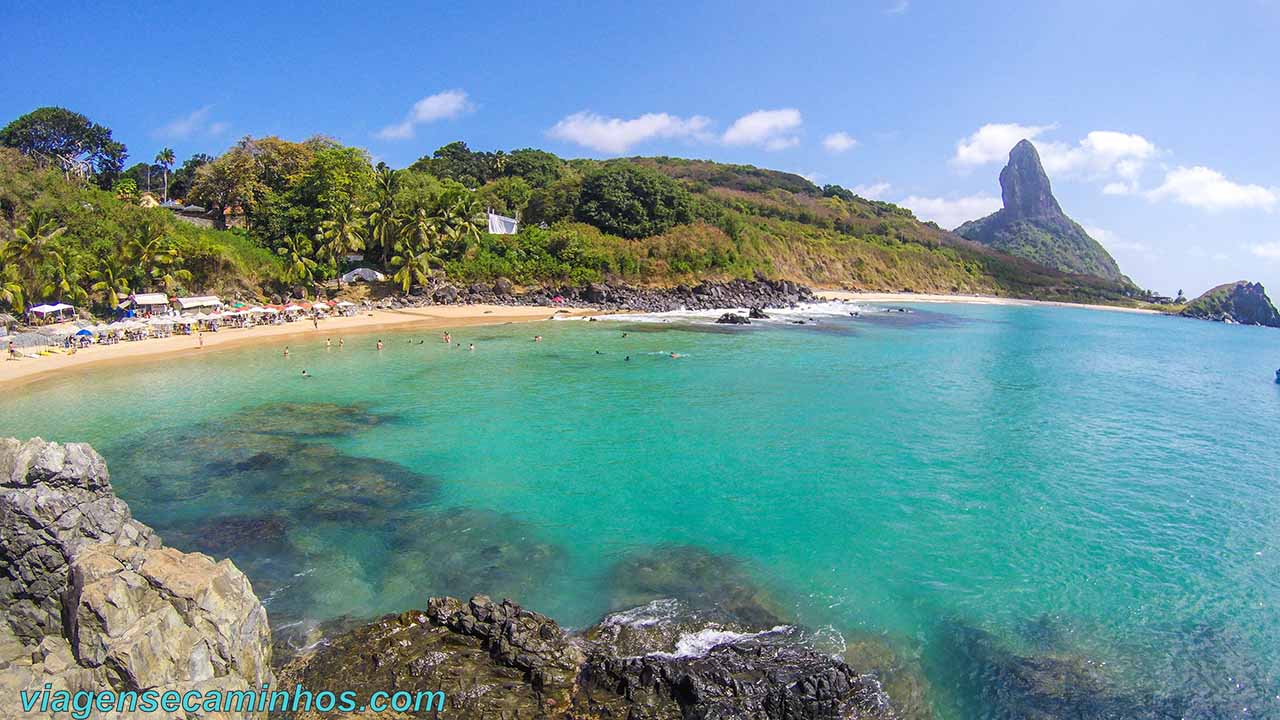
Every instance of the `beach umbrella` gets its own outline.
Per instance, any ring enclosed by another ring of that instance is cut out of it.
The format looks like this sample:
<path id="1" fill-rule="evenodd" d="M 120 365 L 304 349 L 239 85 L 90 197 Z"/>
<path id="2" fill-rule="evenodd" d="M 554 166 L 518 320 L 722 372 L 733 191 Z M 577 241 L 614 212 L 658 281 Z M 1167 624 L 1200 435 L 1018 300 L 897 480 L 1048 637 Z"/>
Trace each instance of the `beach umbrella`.
<path id="1" fill-rule="evenodd" d="M 87 328 L 82 328 L 74 334 L 77 336 L 92 336 L 94 333 Z"/>

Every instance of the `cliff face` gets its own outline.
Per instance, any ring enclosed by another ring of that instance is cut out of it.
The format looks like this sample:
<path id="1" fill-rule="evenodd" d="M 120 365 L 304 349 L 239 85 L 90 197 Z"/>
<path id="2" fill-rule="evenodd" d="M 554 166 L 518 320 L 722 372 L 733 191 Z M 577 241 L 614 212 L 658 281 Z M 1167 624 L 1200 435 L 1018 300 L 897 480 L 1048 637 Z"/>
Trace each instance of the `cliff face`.
<path id="1" fill-rule="evenodd" d="M 228 559 L 217 563 L 205 555 L 164 548 L 155 532 L 132 518 L 128 506 L 113 493 L 104 461 L 89 445 L 0 439 L 0 707 L 6 717 L 51 718 L 51 714 L 21 714 L 20 691 L 40 691 L 47 683 L 52 691 L 245 690 L 272 682 L 270 633 L 265 610 L 245 577 Z M 262 717 L 245 713 L 226 716 L 232 718 Z"/>
<path id="2" fill-rule="evenodd" d="M 1280 327 L 1280 314 L 1270 300 L 1261 284 L 1244 281 L 1239 281 L 1218 286 L 1206 292 L 1188 304 L 1181 313 L 1183 316 L 1201 319 L 1249 325 L 1258 325 L 1270 327 Z"/>
<path id="3" fill-rule="evenodd" d="M 954 231 L 963 237 L 1064 272 L 1091 275 L 1109 280 L 1128 282 L 1115 261 L 1104 248 L 1063 212 L 1052 192 L 1049 180 L 1034 146 L 1028 140 L 1022 140 L 1011 150 L 1008 163 L 1002 170 L 999 177 L 1002 192 L 1003 208 L 990 216 L 963 224 Z"/>

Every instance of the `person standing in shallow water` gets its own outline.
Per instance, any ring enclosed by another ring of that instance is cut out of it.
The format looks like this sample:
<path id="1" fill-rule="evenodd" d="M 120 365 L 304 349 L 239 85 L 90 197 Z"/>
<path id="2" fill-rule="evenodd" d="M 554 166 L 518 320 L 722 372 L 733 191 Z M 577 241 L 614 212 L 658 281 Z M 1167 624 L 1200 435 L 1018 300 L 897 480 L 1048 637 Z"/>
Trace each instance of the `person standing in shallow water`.
<path id="1" fill-rule="evenodd" d="M 378 351 L 384 350 L 383 349 L 384 345 L 382 340 L 380 339 L 376 342 L 376 347 Z"/>
<path id="2" fill-rule="evenodd" d="M 286 345 L 283 351 L 283 357 L 288 357 L 290 353 L 288 345 L 287 347 Z"/>

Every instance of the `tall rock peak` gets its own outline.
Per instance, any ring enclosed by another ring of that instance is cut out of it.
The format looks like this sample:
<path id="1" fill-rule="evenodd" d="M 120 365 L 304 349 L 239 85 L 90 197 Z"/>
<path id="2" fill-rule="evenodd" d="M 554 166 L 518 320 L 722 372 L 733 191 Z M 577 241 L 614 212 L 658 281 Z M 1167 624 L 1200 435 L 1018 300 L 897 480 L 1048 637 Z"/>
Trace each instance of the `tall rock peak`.
<path id="1" fill-rule="evenodd" d="M 1008 164 L 1002 170 L 999 177 L 1005 211 L 1014 219 L 1045 218 L 1062 216 L 1063 212 L 1052 193 L 1049 179 L 1044 170 L 1037 151 L 1030 141 L 1023 139 L 1014 146 L 1010 152 Z"/>

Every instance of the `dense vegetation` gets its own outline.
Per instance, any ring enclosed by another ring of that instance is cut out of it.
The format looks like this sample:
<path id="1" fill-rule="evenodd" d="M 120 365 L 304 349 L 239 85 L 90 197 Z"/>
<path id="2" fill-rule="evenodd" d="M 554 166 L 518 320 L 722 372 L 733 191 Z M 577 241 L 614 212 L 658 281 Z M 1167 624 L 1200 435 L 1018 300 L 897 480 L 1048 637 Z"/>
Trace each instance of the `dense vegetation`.
<path id="1" fill-rule="evenodd" d="M 455 282 L 489 281 L 503 276 L 525 285 L 618 280 L 649 285 L 764 274 L 808 283 L 869 289 L 1002 294 L 1065 300 L 1131 302 L 1132 289 L 1116 282 L 1065 274 L 966 241 L 889 203 L 866 200 L 839 186 L 818 187 L 796 175 L 745 166 L 664 157 L 569 161 L 536 149 L 477 153 L 457 141 L 399 171 L 371 161 L 366 152 L 320 136 L 302 142 L 246 137 L 217 157 L 198 155 L 178 165 L 172 151 L 160 150 L 153 162 L 124 167 L 124 146 L 110 140 L 110 132 L 69 111 L 45 108 L 0 130 L 0 166 L 0 302 L 19 309 L 27 302 L 61 300 L 107 308 L 131 291 L 218 292 L 250 296 L 308 291 L 358 262 L 386 269 L 405 292 L 442 272 Z M 165 209 L 138 207 L 140 189 L 208 208 L 216 229 L 192 226 Z M 83 148 L 83 137 L 98 142 L 99 159 L 66 161 L 33 145 L 33 137 L 45 148 Z M 485 208 L 523 220 L 516 235 L 489 235 L 485 223 Z"/>

